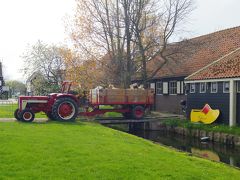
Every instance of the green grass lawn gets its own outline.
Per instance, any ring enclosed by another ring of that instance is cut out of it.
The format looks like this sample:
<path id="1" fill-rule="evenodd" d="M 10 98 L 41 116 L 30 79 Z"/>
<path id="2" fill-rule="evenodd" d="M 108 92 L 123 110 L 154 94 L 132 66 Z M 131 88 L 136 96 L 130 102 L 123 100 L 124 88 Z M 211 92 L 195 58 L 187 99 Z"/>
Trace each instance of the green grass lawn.
<path id="1" fill-rule="evenodd" d="M 18 107 L 18 105 L 16 104 L 10 104 L 4 105 L 0 104 L 0 118 L 14 118 L 14 112 Z M 40 112 L 41 113 L 38 113 L 34 116 L 37 118 L 46 118 L 46 115 L 45 114 Z"/>
<path id="2" fill-rule="evenodd" d="M 0 123 L 0 179 L 97 179 L 239 179 L 240 175 L 240 171 L 236 169 L 223 164 L 217 163 L 191 156 L 187 154 L 176 151 L 137 137 L 92 123 L 83 122 L 69 123 L 48 122 L 46 123 L 31 123 L 8 122 L 4 123 Z"/>

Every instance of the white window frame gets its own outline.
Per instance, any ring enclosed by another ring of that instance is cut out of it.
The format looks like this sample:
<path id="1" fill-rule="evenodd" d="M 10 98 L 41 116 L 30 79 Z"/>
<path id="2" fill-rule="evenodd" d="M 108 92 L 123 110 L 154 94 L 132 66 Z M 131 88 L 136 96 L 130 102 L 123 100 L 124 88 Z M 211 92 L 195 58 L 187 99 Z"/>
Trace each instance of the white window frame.
<path id="1" fill-rule="evenodd" d="M 218 93 L 218 82 L 211 82 L 211 93 Z M 216 84 L 216 92 L 213 91 L 213 84 Z"/>
<path id="2" fill-rule="evenodd" d="M 196 89 L 196 84 L 194 83 L 190 83 L 189 92 L 191 93 L 195 93 Z M 192 92 L 192 90 L 191 86 L 192 88 L 192 84 L 194 88 Z"/>
<path id="3" fill-rule="evenodd" d="M 169 95 L 177 95 L 177 81 L 170 81 L 169 84 Z M 175 87 L 171 86 L 174 82 L 175 86 L 173 86 Z M 174 91 L 176 92 L 171 92 Z"/>
<path id="4" fill-rule="evenodd" d="M 163 82 L 162 81 L 158 81 L 157 83 L 156 81 L 156 95 L 162 95 L 163 93 Z M 158 93 L 158 89 L 160 89 L 158 86 L 158 84 L 161 84 L 161 93 Z"/>
<path id="5" fill-rule="evenodd" d="M 230 89 L 230 82 L 228 81 L 224 81 L 223 84 L 223 93 L 229 93 Z M 229 86 L 229 90 L 227 92 L 225 89 L 225 84 L 228 83 L 229 84 L 228 88 Z"/>
<path id="6" fill-rule="evenodd" d="M 202 93 L 206 93 L 206 82 L 203 82 L 199 83 L 199 92 Z M 202 91 L 201 86 L 202 85 L 204 85 L 205 89 L 204 87 L 204 91 Z"/>

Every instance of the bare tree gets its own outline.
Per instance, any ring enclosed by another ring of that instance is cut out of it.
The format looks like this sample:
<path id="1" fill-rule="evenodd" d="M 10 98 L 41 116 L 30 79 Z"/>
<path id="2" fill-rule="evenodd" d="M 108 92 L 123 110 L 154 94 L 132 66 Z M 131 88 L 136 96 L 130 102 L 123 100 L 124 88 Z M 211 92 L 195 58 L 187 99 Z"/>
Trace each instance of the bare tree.
<path id="1" fill-rule="evenodd" d="M 25 64 L 24 67 L 25 74 L 28 76 L 32 75 L 35 72 L 39 72 L 50 82 L 57 83 L 57 84 L 63 81 L 64 75 L 64 66 L 65 68 L 64 62 L 64 58 L 61 53 L 62 49 L 60 47 L 54 46 L 50 46 L 41 42 L 42 41 L 38 41 L 35 45 L 26 50 L 25 54 L 23 56 Z"/>
<path id="2" fill-rule="evenodd" d="M 95 58 L 97 62 L 100 59 L 99 56 L 104 56 L 108 54 L 110 58 L 109 60 L 113 67 L 107 68 L 110 72 L 114 70 L 112 74 L 121 86 L 127 87 L 131 82 L 131 77 L 134 71 L 132 67 L 133 53 L 132 37 L 133 33 L 133 25 L 130 17 L 133 13 L 133 1 L 131 0 L 78 0 L 78 9 L 77 13 L 75 20 L 75 24 L 73 29 L 72 38 L 81 51 L 83 50 L 93 56 L 89 59 Z M 97 48 L 97 52 L 93 48 L 93 47 Z"/>
<path id="3" fill-rule="evenodd" d="M 147 80 L 151 79 L 170 59 L 170 55 L 174 54 L 179 53 L 179 48 L 172 48 L 170 51 L 170 40 L 175 33 L 178 28 L 186 19 L 188 15 L 193 9 L 193 0 L 166 0 L 162 1 L 150 0 L 136 0 L 136 14 L 132 20 L 134 24 L 135 35 L 136 37 L 136 41 L 141 59 L 140 69 L 141 71 L 141 77 L 145 86 L 147 85 Z M 153 60 L 158 56 L 160 56 L 161 60 L 156 66 L 155 70 L 150 74 L 147 73 L 147 62 Z"/>
<path id="4" fill-rule="evenodd" d="M 108 65 L 104 70 L 110 72 L 116 81 L 113 83 L 119 83 L 121 86 L 126 87 L 131 83 L 131 77 L 136 74 L 136 70 L 140 68 L 141 76 L 146 87 L 147 80 L 154 76 L 169 60 L 168 55 L 168 50 L 171 38 L 193 8 L 193 0 L 78 0 L 78 6 L 71 36 L 81 53 L 81 55 L 87 59 L 94 59 L 98 61 L 107 54 L 110 57 Z M 147 63 L 158 56 L 161 56 L 161 62 L 151 74 L 147 74 Z"/>
<path id="5" fill-rule="evenodd" d="M 40 41 L 37 42 L 37 43 L 27 49 L 23 56 L 24 62 L 24 67 L 23 71 L 25 72 L 26 79 L 37 73 L 40 75 L 36 77 L 34 81 L 34 85 L 41 87 L 39 88 L 45 87 L 45 86 L 41 85 L 41 83 L 46 85 L 46 88 L 48 86 L 50 92 L 51 90 L 50 86 L 52 86 L 52 90 L 55 91 L 60 86 L 63 81 L 65 77 L 65 63 L 67 58 L 68 58 L 64 52 L 64 51 L 68 51 L 68 48 L 64 47 L 59 47 L 55 45 L 49 45 L 44 43 Z M 45 88 L 41 89 L 41 90 L 39 94 L 46 91 L 47 94 L 48 90 Z M 36 83 L 40 83 L 38 86 Z"/>

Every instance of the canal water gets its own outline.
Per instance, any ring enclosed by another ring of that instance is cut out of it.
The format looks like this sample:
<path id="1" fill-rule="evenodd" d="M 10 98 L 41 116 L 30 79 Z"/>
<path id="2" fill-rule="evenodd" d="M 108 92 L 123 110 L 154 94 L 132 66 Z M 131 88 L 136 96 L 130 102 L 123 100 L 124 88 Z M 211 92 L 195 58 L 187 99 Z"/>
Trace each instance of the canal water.
<path id="1" fill-rule="evenodd" d="M 222 162 L 231 165 L 231 166 L 240 167 L 240 147 L 229 146 L 217 143 L 207 142 L 201 142 L 200 139 L 182 136 L 177 134 L 168 132 L 164 130 L 160 130 L 162 131 L 135 131 L 129 132 L 129 133 L 149 140 L 163 144 L 163 145 L 175 148 L 179 150 L 191 153 L 196 156 L 208 159 L 219 162 Z"/>

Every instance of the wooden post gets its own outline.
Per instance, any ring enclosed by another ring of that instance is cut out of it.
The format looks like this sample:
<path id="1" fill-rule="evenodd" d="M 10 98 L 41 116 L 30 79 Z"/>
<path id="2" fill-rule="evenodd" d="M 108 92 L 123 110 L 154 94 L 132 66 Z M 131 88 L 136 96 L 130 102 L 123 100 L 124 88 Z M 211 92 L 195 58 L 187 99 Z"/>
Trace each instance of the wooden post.
<path id="1" fill-rule="evenodd" d="M 236 82 L 234 80 L 230 80 L 229 86 L 230 84 L 229 91 L 229 97 L 230 95 L 229 102 L 229 126 L 231 127 L 236 125 Z"/>

